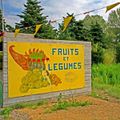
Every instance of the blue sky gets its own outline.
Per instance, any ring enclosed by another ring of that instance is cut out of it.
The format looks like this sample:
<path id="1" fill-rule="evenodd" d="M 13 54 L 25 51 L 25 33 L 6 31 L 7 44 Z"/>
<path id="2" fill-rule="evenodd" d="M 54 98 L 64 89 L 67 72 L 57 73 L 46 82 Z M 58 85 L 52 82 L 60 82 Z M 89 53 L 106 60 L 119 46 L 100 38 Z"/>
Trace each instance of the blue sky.
<path id="1" fill-rule="evenodd" d="M 69 13 L 79 14 L 80 13 L 94 9 L 100 8 L 107 5 L 117 2 L 120 2 L 120 0 L 37 0 L 42 2 L 41 3 L 41 4 L 44 9 L 43 14 L 49 16 L 48 19 L 51 20 L 58 19 L 63 17 L 66 16 L 67 11 Z M 24 9 L 24 4 L 25 4 L 27 0 L 3 0 L 4 6 L 4 15 L 7 23 L 13 26 L 15 25 L 15 23 L 20 21 L 20 18 L 17 16 L 16 15 L 21 13 Z M 93 15 L 98 14 L 102 16 L 107 20 L 109 12 L 106 15 L 105 10 L 98 11 L 90 14 L 91 15 Z M 83 19 L 84 17 L 84 15 L 76 17 L 76 19 Z M 117 8 L 117 7 L 115 8 L 116 10 Z"/>

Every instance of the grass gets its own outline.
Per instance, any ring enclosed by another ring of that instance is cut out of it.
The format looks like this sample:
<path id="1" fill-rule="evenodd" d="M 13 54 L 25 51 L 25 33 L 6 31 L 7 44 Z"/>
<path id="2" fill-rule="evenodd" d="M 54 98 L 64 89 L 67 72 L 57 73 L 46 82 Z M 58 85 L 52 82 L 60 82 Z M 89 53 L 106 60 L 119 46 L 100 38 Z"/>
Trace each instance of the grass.
<path id="1" fill-rule="evenodd" d="M 81 102 L 77 101 L 62 101 L 64 102 L 59 102 L 55 104 L 51 107 L 51 111 L 64 110 L 65 110 L 70 107 L 77 107 L 81 106 L 81 107 L 90 105 L 93 104 L 87 101 L 82 102 L 80 101 Z"/>
<path id="2" fill-rule="evenodd" d="M 30 103 L 26 103 L 16 104 L 9 107 L 4 108 L 0 111 L 0 115 L 4 116 L 4 118 L 8 118 L 10 113 L 14 110 L 17 109 L 28 108 L 32 109 L 36 109 L 38 107 L 48 103 L 48 101 L 46 100 L 43 100 L 39 101 L 35 103 L 36 102 L 31 103 L 30 101 Z"/>
<path id="3" fill-rule="evenodd" d="M 104 99 L 108 100 L 107 99 L 107 98 L 98 94 L 98 91 L 103 91 L 109 95 L 114 97 L 118 99 L 120 99 L 120 64 L 116 64 L 108 65 L 98 64 L 100 65 L 93 65 L 92 68 L 92 87 L 93 89 L 92 96 Z M 48 113 L 60 110 L 65 110 L 70 107 L 77 107 L 88 106 L 93 104 L 87 101 L 82 101 L 84 102 L 72 100 L 73 101 L 63 101 L 63 97 L 62 94 L 60 94 L 57 99 L 57 103 L 53 104 L 50 108 L 46 109 L 45 113 Z M 40 106 L 48 103 L 48 101 L 43 100 L 45 101 L 41 101 L 34 103 L 28 103 L 18 104 L 5 108 L 1 110 L 0 115 L 2 115 L 6 117 L 8 117 L 11 112 L 15 109 L 28 108 L 35 109 Z"/>
<path id="4" fill-rule="evenodd" d="M 82 101 L 84 102 L 72 100 L 73 101 L 63 101 L 63 97 L 62 94 L 60 94 L 57 99 L 57 102 L 51 106 L 46 109 L 44 113 L 49 113 L 60 110 L 65 110 L 70 107 L 77 107 L 82 106 L 80 107 L 92 105 L 92 103 L 87 101 Z M 8 107 L 4 108 L 0 111 L 0 115 L 4 116 L 5 120 L 6 118 L 8 119 L 11 112 L 16 109 L 28 108 L 35 109 L 40 106 L 45 105 L 43 104 L 48 104 L 48 101 L 44 100 L 45 101 L 41 101 L 34 103 L 26 103 L 18 104 Z"/>
<path id="5" fill-rule="evenodd" d="M 116 64 L 108 65 L 98 64 L 100 65 L 93 65 L 92 70 L 92 83 L 93 93 L 92 95 L 96 97 L 99 97 L 99 95 L 94 92 L 101 90 L 108 94 L 109 95 L 118 99 L 120 99 L 120 64 Z"/>
<path id="6" fill-rule="evenodd" d="M 57 101 L 57 103 L 53 104 L 51 107 L 46 109 L 44 113 L 50 113 L 60 110 L 66 110 L 71 107 L 80 107 L 92 105 L 92 103 L 87 101 L 74 101 L 76 100 L 69 101 L 65 101 L 59 100 L 61 101 Z"/>

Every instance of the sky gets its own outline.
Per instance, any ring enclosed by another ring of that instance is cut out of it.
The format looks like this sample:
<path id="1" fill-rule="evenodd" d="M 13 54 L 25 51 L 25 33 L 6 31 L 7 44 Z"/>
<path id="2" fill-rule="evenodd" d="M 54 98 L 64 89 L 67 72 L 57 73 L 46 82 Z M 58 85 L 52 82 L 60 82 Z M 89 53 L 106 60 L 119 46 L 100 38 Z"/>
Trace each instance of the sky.
<path id="1" fill-rule="evenodd" d="M 94 9 L 100 8 L 105 6 L 108 5 L 118 2 L 120 2 L 120 0 L 39 0 L 37 1 L 41 1 L 41 5 L 44 9 L 43 11 L 44 15 L 48 16 L 48 20 L 54 20 L 65 17 L 66 15 L 66 13 L 72 13 L 77 14 L 81 13 Z M 24 4 L 25 4 L 27 0 L 3 0 L 4 10 L 4 15 L 6 22 L 12 26 L 15 26 L 15 23 L 19 23 L 20 19 L 17 15 L 24 11 Z M 105 14 L 106 9 L 105 9 L 95 12 L 89 14 L 92 15 L 93 15 L 97 14 L 103 16 L 106 21 L 110 12 L 106 13 Z M 82 19 L 86 16 L 85 15 L 81 15 L 76 17 L 77 20 Z M 120 5 L 117 7 L 113 9 L 117 9 Z"/>

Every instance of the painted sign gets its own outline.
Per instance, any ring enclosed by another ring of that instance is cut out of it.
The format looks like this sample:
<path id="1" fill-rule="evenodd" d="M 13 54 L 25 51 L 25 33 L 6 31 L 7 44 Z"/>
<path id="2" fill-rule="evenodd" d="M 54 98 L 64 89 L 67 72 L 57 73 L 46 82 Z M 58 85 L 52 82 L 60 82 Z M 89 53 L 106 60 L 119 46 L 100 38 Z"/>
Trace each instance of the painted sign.
<path id="1" fill-rule="evenodd" d="M 48 43 L 37 43 L 17 42 L 8 42 L 8 97 L 11 98 L 30 95 L 37 94 L 52 92 L 64 90 L 68 90 L 81 88 L 84 87 L 85 76 L 84 61 L 84 47 L 83 45 L 71 44 Z"/>

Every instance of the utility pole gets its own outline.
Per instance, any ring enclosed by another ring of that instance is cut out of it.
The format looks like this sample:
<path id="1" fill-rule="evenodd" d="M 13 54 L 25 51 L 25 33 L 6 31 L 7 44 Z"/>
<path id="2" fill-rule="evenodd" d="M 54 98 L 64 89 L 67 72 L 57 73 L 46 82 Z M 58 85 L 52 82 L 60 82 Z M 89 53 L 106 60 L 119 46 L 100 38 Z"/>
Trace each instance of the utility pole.
<path id="1" fill-rule="evenodd" d="M 4 34 L 4 20 L 3 16 L 4 18 L 3 11 L 3 1 L 1 0 L 1 7 L 2 21 L 2 29 L 1 33 Z M 0 97 L 1 101 L 0 102 L 0 107 L 4 106 L 3 105 L 3 81 L 4 77 L 2 73 L 2 80 L 1 87 L 2 85 L 1 89 L 1 93 L 2 93 Z M 1 46 L 2 47 L 2 51 L 0 51 L 4 54 L 3 52 L 4 40 L 3 41 L 4 37 L 1 38 L 1 39 L 3 42 Z M 4 63 L 3 62 L 4 57 L 2 59 L 2 71 L 3 69 L 4 64 L 3 66 Z M 3 54 L 3 56 L 4 56 L 4 55 Z M 4 74 L 4 71 L 3 72 Z"/>

